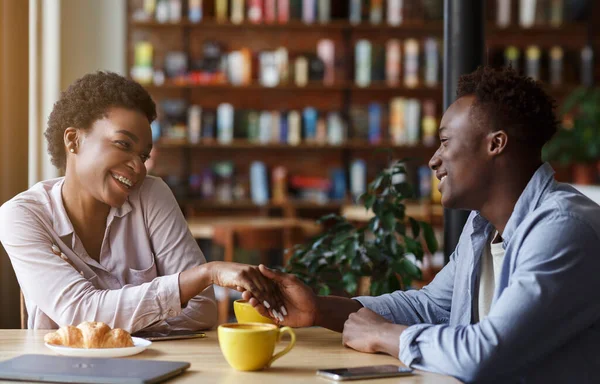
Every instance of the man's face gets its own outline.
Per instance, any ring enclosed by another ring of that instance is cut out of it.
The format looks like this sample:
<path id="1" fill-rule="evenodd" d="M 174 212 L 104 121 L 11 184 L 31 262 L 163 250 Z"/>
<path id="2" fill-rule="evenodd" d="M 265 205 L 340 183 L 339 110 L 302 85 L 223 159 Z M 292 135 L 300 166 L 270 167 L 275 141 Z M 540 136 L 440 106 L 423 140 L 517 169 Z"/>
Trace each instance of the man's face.
<path id="1" fill-rule="evenodd" d="M 138 187 L 144 179 L 147 172 L 144 163 L 147 158 L 152 147 L 151 132 L 150 126 L 145 116 L 139 112 L 122 108 L 113 108 L 108 111 L 107 117 L 94 122 L 89 130 L 85 131 L 80 141 L 75 163 L 76 173 L 82 188 L 86 189 L 95 199 L 112 207 L 120 207 L 125 201 L 129 195 L 130 191 Z"/>
<path id="2" fill-rule="evenodd" d="M 443 115 L 439 128 L 440 146 L 429 162 L 429 166 L 435 173 L 440 182 L 438 187 L 442 196 L 442 205 L 447 208 L 479 210 L 485 201 L 493 172 L 491 168 L 491 158 L 487 152 L 488 139 L 484 130 L 476 125 L 470 114 L 470 108 L 475 100 L 475 96 L 465 96 L 454 102 Z"/>

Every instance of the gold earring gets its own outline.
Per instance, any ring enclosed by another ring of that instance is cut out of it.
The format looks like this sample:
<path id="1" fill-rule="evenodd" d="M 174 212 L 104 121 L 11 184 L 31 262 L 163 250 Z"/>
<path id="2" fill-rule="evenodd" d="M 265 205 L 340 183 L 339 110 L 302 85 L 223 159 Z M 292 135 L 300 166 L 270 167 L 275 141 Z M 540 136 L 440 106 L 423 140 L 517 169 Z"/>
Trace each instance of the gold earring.
<path id="1" fill-rule="evenodd" d="M 72 147 L 70 150 L 71 153 L 74 153 L 75 151 Z"/>

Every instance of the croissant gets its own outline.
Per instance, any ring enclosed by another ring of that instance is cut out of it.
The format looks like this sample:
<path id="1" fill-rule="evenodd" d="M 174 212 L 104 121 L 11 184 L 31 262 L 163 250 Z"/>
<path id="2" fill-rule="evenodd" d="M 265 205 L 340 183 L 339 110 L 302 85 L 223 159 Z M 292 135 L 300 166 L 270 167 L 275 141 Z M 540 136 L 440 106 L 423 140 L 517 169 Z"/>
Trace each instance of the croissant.
<path id="1" fill-rule="evenodd" d="M 112 329 L 106 324 L 102 322 L 83 322 L 76 327 L 70 325 L 61 327 L 59 330 L 45 335 L 44 340 L 48 344 L 65 346 L 75 348 L 113 348 L 130 347 L 134 346 L 133 341 L 129 332 L 119 328 Z"/>

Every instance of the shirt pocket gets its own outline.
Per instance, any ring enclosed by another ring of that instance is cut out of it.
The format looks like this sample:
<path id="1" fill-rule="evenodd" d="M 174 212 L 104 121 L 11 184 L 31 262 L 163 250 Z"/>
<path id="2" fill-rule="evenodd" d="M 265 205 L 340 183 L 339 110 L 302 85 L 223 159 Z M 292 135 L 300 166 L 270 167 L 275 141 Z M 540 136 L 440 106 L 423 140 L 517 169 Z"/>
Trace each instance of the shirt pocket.
<path id="1" fill-rule="evenodd" d="M 151 256 L 151 264 L 148 268 L 140 269 L 128 268 L 127 284 L 138 285 L 148 282 L 150 282 L 157 277 L 157 272 L 154 255 L 153 253 Z"/>

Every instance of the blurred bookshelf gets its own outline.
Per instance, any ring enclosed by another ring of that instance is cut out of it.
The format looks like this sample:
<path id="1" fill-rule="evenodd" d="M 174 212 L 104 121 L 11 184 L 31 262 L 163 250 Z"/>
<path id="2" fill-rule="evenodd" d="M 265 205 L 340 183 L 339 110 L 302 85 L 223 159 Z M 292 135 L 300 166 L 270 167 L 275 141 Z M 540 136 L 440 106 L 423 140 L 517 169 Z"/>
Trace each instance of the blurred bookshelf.
<path id="1" fill-rule="evenodd" d="M 348 211 L 376 173 L 394 159 L 407 159 L 407 180 L 416 187 L 415 206 L 432 207 L 436 224 L 442 225 L 436 182 L 426 165 L 438 146 L 437 129 L 442 113 L 443 0 L 366 1 L 290 0 L 127 0 L 127 67 L 132 77 L 145 86 L 157 103 L 159 118 L 152 128 L 155 147 L 150 173 L 164 177 L 188 216 L 249 215 L 318 218 L 322 213 Z M 486 19 L 486 61 L 495 67 L 510 64 L 545 83 L 546 88 L 559 102 L 586 79 L 582 71 L 592 70 L 591 79 L 599 79 L 600 65 L 581 63 L 587 46 L 597 53 L 600 40 L 577 1 L 538 1 L 531 10 L 514 0 L 488 0 Z M 591 14 L 598 15 L 598 5 Z"/>

